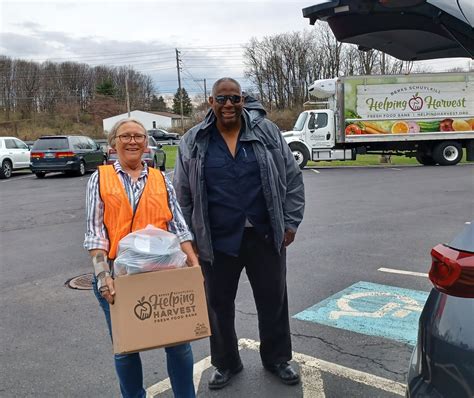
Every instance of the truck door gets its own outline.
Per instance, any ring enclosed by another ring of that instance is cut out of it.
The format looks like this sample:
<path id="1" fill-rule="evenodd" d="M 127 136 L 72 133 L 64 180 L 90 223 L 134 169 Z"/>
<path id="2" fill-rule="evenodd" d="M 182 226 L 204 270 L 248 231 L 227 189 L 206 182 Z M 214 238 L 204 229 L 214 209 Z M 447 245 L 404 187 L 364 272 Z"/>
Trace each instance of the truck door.
<path id="1" fill-rule="evenodd" d="M 306 136 L 306 141 L 311 148 L 332 148 L 335 144 L 334 123 L 332 117 L 331 111 L 327 110 L 317 111 L 311 112 L 308 120 Z"/>

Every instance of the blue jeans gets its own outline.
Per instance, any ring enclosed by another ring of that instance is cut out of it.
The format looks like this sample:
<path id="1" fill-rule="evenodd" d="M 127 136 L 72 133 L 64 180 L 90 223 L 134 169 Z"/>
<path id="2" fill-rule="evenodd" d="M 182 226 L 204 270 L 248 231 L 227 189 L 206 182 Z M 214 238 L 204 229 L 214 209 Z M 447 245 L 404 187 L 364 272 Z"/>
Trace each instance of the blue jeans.
<path id="1" fill-rule="evenodd" d="M 179 345 L 165 348 L 167 360 L 167 369 L 174 395 L 177 398 L 195 398 L 195 393 L 193 381 L 193 357 L 191 347 L 189 343 Z M 131 354 L 114 354 L 116 372 L 120 383 L 121 394 L 125 398 L 144 398 L 146 395 L 143 385 L 143 377 L 141 360 L 138 352 Z M 110 313 L 109 304 L 98 292 L 95 277 L 92 283 L 94 292 L 104 313 L 111 338 L 112 338 Z"/>

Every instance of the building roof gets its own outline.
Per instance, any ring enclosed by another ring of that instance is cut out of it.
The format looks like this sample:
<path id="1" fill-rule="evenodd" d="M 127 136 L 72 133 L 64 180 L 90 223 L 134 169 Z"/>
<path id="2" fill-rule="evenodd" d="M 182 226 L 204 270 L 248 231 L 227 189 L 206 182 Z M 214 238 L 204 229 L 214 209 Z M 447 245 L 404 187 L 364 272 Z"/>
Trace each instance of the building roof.
<path id="1" fill-rule="evenodd" d="M 132 114 L 135 112 L 139 112 L 151 115 L 155 115 L 164 117 L 169 118 L 173 120 L 180 120 L 181 116 L 180 115 L 169 112 L 165 112 L 145 111 L 144 111 L 136 109 L 130 112 Z M 112 116 L 104 119 L 102 120 L 106 120 L 119 117 L 120 116 L 126 117 L 128 113 L 123 113 L 118 115 Z M 191 118 L 187 116 L 183 116 L 183 119 L 191 119 Z"/>
<path id="2" fill-rule="evenodd" d="M 173 119 L 181 119 L 181 115 L 172 113 L 170 112 L 165 112 L 151 111 L 147 112 L 150 113 L 159 115 L 172 118 Z M 189 119 L 191 118 L 187 116 L 183 116 L 184 119 Z"/>

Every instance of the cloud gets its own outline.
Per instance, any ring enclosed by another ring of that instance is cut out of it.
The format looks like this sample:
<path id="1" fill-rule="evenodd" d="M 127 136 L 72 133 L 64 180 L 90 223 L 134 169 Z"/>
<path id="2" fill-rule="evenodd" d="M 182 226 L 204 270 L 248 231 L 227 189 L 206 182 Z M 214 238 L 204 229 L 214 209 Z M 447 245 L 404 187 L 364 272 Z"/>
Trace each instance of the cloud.
<path id="1" fill-rule="evenodd" d="M 23 34 L 17 33 L 0 33 L 0 52 L 13 58 L 19 58 L 39 62 L 49 61 L 56 62 L 72 62 L 85 63 L 91 66 L 103 65 L 121 67 L 128 67 L 152 77 L 157 91 L 163 94 L 171 94 L 178 90 L 175 47 L 170 44 L 159 41 L 144 42 L 140 41 L 113 40 L 96 36 L 76 37 L 63 32 L 44 30 L 37 24 L 23 23 L 31 27 L 31 31 Z M 203 78 L 207 80 L 207 93 L 215 80 L 223 76 L 232 76 L 236 78 L 243 78 L 240 46 L 210 46 L 208 47 L 184 47 L 180 51 L 182 84 L 191 96 L 204 94 L 204 85 Z"/>
<path id="2" fill-rule="evenodd" d="M 26 22 L 16 23 L 12 25 L 17 26 L 21 28 L 24 28 L 32 30 L 37 30 L 41 28 L 41 25 L 37 23 L 30 21 L 24 21 Z"/>
<path id="3" fill-rule="evenodd" d="M 2 53 L 13 58 L 23 58 L 27 59 L 39 57 L 42 57 L 43 54 L 47 54 L 54 50 L 54 47 L 50 47 L 39 39 L 35 37 L 20 34 L 0 32 L 0 44 Z"/>

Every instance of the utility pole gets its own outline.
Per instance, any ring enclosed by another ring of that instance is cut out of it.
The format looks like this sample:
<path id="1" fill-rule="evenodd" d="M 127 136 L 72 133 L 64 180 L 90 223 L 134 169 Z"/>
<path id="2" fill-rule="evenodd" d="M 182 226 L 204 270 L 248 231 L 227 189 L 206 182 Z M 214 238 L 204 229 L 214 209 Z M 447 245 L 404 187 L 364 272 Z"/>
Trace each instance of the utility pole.
<path id="1" fill-rule="evenodd" d="M 180 65 L 179 52 L 177 48 L 175 49 L 176 53 L 177 72 L 178 78 L 178 87 L 180 103 L 181 124 L 181 128 L 183 134 L 184 132 L 184 127 L 183 106 L 183 98 L 181 84 L 180 69 Z"/>
<path id="2" fill-rule="evenodd" d="M 206 111 L 208 109 L 207 92 L 206 84 L 206 80 L 205 78 L 203 79 L 195 79 L 194 82 L 199 82 L 203 81 L 204 87 L 204 102 L 206 107 Z"/>
<path id="3" fill-rule="evenodd" d="M 128 68 L 127 70 L 125 80 L 126 98 L 127 110 L 128 114 L 128 118 L 130 118 L 131 115 L 130 110 L 130 102 L 128 86 Z"/>

